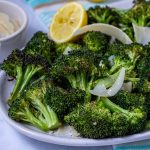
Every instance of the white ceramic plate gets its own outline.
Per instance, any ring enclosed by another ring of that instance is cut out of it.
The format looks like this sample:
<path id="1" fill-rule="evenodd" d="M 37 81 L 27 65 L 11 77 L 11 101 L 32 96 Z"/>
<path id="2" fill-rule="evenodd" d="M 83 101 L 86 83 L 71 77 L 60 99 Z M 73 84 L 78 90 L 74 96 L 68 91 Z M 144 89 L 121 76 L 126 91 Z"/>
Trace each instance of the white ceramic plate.
<path id="1" fill-rule="evenodd" d="M 46 142 L 60 145 L 75 146 L 96 146 L 113 145 L 118 144 L 131 142 L 148 139 L 150 138 L 150 131 L 145 132 L 129 136 L 118 138 L 112 138 L 96 140 L 92 139 L 78 138 L 68 137 L 61 135 L 63 136 L 58 136 L 54 135 L 51 133 L 45 133 L 38 130 L 30 126 L 24 124 L 18 123 L 14 121 L 8 117 L 8 107 L 6 103 L 6 101 L 9 96 L 14 84 L 13 83 L 12 81 L 8 81 L 8 79 L 6 75 L 2 70 L 0 73 L 0 110 L 3 117 L 8 123 L 20 132 L 25 135 L 34 139 L 35 139 Z"/>

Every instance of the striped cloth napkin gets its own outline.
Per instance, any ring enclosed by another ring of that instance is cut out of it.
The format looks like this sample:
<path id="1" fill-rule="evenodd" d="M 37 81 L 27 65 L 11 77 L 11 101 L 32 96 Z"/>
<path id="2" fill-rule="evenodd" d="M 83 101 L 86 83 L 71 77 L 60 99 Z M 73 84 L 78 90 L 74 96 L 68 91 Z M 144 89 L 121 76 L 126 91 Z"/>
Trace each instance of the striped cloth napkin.
<path id="1" fill-rule="evenodd" d="M 47 27 L 49 27 L 52 17 L 56 11 L 57 10 L 64 5 L 64 3 L 71 1 L 69 0 L 26 0 L 29 5 L 35 10 L 35 12 L 39 17 L 41 21 L 47 29 Z M 116 150 L 150 150 L 150 140 L 147 140 L 143 141 L 131 143 L 126 144 L 118 145 L 113 146 L 113 149 Z M 131 7 L 132 3 L 132 0 L 108 0 L 100 5 L 108 5 L 112 7 L 125 8 L 125 9 Z M 84 5 L 84 6 L 87 10 L 89 7 L 96 5 L 95 4 L 85 0 L 75 0 L 77 1 Z"/>

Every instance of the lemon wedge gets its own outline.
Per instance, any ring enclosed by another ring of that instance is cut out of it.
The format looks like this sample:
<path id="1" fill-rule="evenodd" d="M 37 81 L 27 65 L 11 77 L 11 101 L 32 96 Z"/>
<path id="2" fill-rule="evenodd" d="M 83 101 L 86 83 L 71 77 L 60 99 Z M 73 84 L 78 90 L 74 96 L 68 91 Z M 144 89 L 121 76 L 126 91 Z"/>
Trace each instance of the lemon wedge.
<path id="1" fill-rule="evenodd" d="M 68 3 L 62 7 L 62 8 L 57 11 L 52 20 L 52 22 L 50 26 L 49 33 L 50 36 L 55 42 L 60 43 L 69 42 L 67 41 L 73 40 L 73 36 L 72 36 L 75 31 L 87 24 L 87 15 L 86 11 L 81 4 L 74 2 L 70 2 L 72 3 Z"/>

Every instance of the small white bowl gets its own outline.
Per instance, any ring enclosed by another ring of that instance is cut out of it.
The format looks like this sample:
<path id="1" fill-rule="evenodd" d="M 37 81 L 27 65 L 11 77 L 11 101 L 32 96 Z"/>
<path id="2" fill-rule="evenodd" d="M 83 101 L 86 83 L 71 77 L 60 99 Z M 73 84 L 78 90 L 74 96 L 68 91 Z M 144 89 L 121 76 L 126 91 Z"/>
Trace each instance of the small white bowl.
<path id="1" fill-rule="evenodd" d="M 2 1 L 4 0 L 0 1 L 0 12 L 6 13 L 9 16 L 11 20 L 15 19 L 19 24 L 19 27 L 15 32 L 8 36 L 0 38 L 0 62 L 2 62 L 5 57 L 7 57 L 12 50 L 16 48 L 21 48 L 23 46 L 24 42 L 25 34 L 28 22 L 28 18 L 27 15 L 23 9 L 19 6 L 9 1 Z"/>

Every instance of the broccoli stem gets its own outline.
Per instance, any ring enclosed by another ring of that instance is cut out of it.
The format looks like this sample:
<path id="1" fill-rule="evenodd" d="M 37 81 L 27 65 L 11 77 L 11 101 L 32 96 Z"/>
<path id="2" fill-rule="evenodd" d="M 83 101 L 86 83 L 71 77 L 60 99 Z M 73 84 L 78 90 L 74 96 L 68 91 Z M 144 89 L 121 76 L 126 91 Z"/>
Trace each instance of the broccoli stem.
<path id="1" fill-rule="evenodd" d="M 110 101 L 108 98 L 104 97 L 105 98 L 101 98 L 102 101 L 105 107 L 109 109 L 110 111 L 115 112 L 122 113 L 122 115 L 124 115 L 126 117 L 130 124 L 137 126 L 137 124 L 142 117 L 143 117 L 143 113 L 142 115 L 141 111 L 135 112 L 129 112 L 129 111 L 122 108 Z"/>
<path id="2" fill-rule="evenodd" d="M 126 117 L 127 115 L 127 118 L 130 114 L 128 111 L 123 109 L 109 100 L 109 99 L 105 97 L 100 99 L 102 100 L 102 101 L 105 106 L 113 112 L 117 112 L 125 114 Z"/>
<path id="3" fill-rule="evenodd" d="M 133 82 L 137 82 L 140 81 L 140 78 L 133 78 L 125 77 L 125 80 Z"/>
<path id="4" fill-rule="evenodd" d="M 76 89 L 77 87 L 77 83 L 76 79 L 74 75 L 68 75 L 67 78 L 71 86 Z"/>
<path id="5" fill-rule="evenodd" d="M 92 96 L 90 92 L 89 92 L 92 88 L 93 84 L 94 76 L 92 76 L 89 83 L 87 85 L 86 90 L 85 103 L 86 103 L 91 101 L 91 96 Z"/>
<path id="6" fill-rule="evenodd" d="M 82 72 L 80 73 L 79 73 L 76 75 L 72 75 L 72 74 L 67 76 L 67 78 L 72 87 L 76 89 L 77 88 L 81 89 L 85 91 L 86 89 L 86 74 Z"/>
<path id="7" fill-rule="evenodd" d="M 47 125 L 43 122 L 39 120 L 31 113 L 27 107 L 25 107 L 25 113 L 26 111 L 25 116 L 25 118 L 28 118 L 23 120 L 30 123 L 32 123 L 35 127 L 39 128 L 44 131 L 49 131 L 49 129 Z"/>
<path id="8" fill-rule="evenodd" d="M 47 109 L 50 115 L 51 119 L 51 128 L 50 129 L 52 130 L 58 128 L 60 125 L 61 127 L 61 124 L 58 119 L 57 114 L 48 106 L 47 105 Z"/>
<path id="9" fill-rule="evenodd" d="M 14 100 L 17 96 L 18 91 L 21 83 L 22 82 L 22 78 L 23 74 L 22 71 L 22 67 L 17 67 L 16 71 L 17 69 L 17 73 L 16 82 L 12 92 L 11 95 L 10 99 L 8 100 L 8 104 L 11 105 Z"/>
<path id="10" fill-rule="evenodd" d="M 24 80 L 23 83 L 22 83 L 19 91 L 18 94 L 22 93 L 22 92 L 28 84 L 33 76 L 35 74 L 43 68 L 39 67 L 31 66 L 31 71 L 30 68 L 27 68 L 26 72 L 25 73 L 26 76 L 24 76 Z M 30 71 L 29 72 L 29 70 L 30 70 Z"/>
<path id="11" fill-rule="evenodd" d="M 86 85 L 87 87 L 86 82 L 86 73 L 82 72 L 81 73 L 77 75 L 78 87 L 84 91 L 86 91 L 86 87 L 87 89 Z"/>
<path id="12" fill-rule="evenodd" d="M 32 68 L 30 64 L 29 67 L 28 65 L 25 71 L 23 81 L 25 80 L 25 79 L 31 71 Z"/>
<path id="13" fill-rule="evenodd" d="M 38 111 L 42 113 L 42 117 L 41 115 L 40 120 L 42 120 L 47 125 L 48 129 L 55 129 L 59 127 L 61 125 L 57 117 L 57 116 L 54 111 L 47 106 L 42 103 L 42 101 L 45 101 L 40 99 L 39 99 L 35 97 L 33 97 L 31 101 Z"/>
<path id="14" fill-rule="evenodd" d="M 67 76 L 67 78 L 73 88 L 78 89 L 80 89 L 86 92 L 85 101 L 85 102 L 89 102 L 91 99 L 91 93 L 89 92 L 92 86 L 93 80 L 94 80 L 94 76 L 93 75 L 89 83 L 87 83 L 87 76 L 85 72 L 80 72 L 82 73 L 77 73 L 76 76 L 72 75 Z"/>
<path id="15" fill-rule="evenodd" d="M 37 110 L 40 110 L 38 111 L 42 112 L 44 118 L 42 120 L 45 122 L 49 129 L 55 129 L 59 127 L 60 125 L 60 123 L 57 117 L 57 116 L 54 111 L 47 106 L 46 106 L 42 103 L 40 99 L 34 98 L 34 102 L 32 99 L 33 104 L 36 106 Z"/>
<path id="16" fill-rule="evenodd" d="M 111 67 L 113 68 L 110 69 L 110 74 L 113 74 L 116 70 L 120 69 L 121 66 L 119 65 L 115 65 Z"/>

